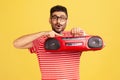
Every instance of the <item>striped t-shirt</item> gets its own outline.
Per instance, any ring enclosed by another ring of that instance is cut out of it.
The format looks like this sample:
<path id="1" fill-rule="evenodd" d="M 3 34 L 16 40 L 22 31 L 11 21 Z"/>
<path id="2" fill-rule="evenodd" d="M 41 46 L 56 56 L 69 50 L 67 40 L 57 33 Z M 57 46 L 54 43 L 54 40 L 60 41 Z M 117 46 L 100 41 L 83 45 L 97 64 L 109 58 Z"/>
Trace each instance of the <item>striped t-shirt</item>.
<path id="1" fill-rule="evenodd" d="M 36 53 L 36 54 L 38 58 L 40 68 L 42 77 L 42 80 L 77 80 L 81 79 L 79 77 L 79 71 L 80 57 L 82 52 L 46 52 L 44 48 L 44 43 L 46 39 L 46 37 L 44 36 L 41 37 L 33 41 L 33 47 L 30 49 L 31 53 Z M 63 32 L 64 36 L 68 37 L 73 36 L 69 33 L 71 32 Z"/>

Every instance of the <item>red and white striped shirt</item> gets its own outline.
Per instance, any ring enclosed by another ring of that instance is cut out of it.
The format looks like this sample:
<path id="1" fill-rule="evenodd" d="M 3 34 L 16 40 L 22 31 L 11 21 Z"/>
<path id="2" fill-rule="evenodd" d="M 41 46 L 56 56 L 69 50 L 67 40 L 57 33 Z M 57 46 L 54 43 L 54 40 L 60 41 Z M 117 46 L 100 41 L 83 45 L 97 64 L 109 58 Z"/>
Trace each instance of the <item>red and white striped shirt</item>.
<path id="1" fill-rule="evenodd" d="M 53 52 L 55 53 L 51 52 L 45 52 L 44 46 L 44 42 L 46 39 L 46 37 L 42 36 L 44 37 L 41 37 L 33 41 L 33 47 L 30 49 L 31 53 L 36 53 L 38 58 L 40 68 L 42 76 L 42 80 L 77 80 L 81 79 L 79 77 L 79 71 L 80 57 L 82 52 Z M 69 33 L 71 32 L 63 32 L 64 36 L 68 37 L 73 36 Z"/>

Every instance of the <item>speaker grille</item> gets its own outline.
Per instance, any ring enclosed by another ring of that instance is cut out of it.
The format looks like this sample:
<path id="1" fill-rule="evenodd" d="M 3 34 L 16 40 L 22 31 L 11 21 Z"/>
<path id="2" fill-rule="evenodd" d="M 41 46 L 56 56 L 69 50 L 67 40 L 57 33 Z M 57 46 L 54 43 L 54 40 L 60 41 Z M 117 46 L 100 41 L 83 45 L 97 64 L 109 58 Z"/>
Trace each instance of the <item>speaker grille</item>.
<path id="1" fill-rule="evenodd" d="M 45 49 L 48 50 L 56 50 L 60 48 L 60 43 L 57 39 L 53 38 L 48 38 L 45 43 Z"/>
<path id="2" fill-rule="evenodd" d="M 103 44 L 103 42 L 101 38 L 97 36 L 92 36 L 94 37 L 89 38 L 88 43 L 88 47 L 91 48 L 102 48 Z"/>

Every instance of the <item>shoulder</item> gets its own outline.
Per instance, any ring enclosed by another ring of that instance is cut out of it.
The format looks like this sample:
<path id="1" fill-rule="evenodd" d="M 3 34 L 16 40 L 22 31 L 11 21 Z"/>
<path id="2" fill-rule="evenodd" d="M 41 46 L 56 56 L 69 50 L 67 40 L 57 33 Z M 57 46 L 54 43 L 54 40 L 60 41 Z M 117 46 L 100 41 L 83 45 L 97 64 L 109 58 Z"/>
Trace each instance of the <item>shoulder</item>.
<path id="1" fill-rule="evenodd" d="M 33 41 L 33 44 L 37 44 L 44 43 L 47 38 L 46 36 L 42 36 L 38 38 Z"/>

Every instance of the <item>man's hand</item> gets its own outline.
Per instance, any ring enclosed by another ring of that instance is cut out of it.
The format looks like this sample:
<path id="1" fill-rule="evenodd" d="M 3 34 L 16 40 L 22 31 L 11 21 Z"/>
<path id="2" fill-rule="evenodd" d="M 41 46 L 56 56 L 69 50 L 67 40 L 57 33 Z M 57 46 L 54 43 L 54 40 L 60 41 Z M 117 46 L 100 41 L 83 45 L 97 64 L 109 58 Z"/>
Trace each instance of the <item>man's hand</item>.
<path id="1" fill-rule="evenodd" d="M 71 34 L 74 36 L 85 36 L 86 35 L 85 31 L 78 27 L 74 28 L 71 29 Z"/>
<path id="2" fill-rule="evenodd" d="M 47 31 L 49 32 L 45 32 L 45 35 L 48 37 L 52 37 L 50 38 L 57 36 L 62 36 L 62 34 L 59 34 L 53 31 Z"/>

